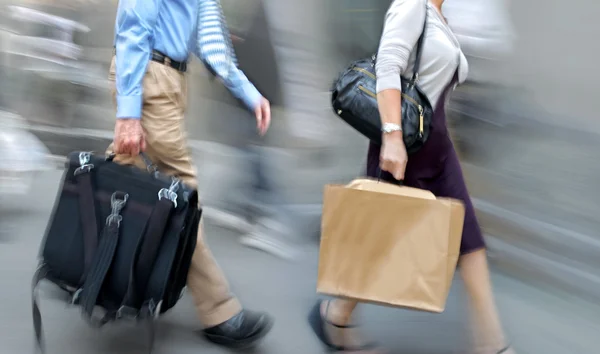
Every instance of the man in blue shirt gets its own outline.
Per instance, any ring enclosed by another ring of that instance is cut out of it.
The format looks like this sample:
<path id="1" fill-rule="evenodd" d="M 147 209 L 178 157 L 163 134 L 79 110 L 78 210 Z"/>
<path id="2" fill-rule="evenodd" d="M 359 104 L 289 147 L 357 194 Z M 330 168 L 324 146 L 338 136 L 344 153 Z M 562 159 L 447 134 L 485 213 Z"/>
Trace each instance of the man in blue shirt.
<path id="1" fill-rule="evenodd" d="M 243 101 L 256 117 L 258 130 L 261 135 L 267 132 L 271 118 L 269 102 L 264 98 L 235 65 L 235 57 L 231 49 L 228 30 L 224 25 L 218 0 L 119 0 L 115 29 L 115 55 L 112 60 L 109 77 L 113 85 L 113 94 L 116 104 L 116 121 L 114 142 L 107 151 L 116 153 L 115 162 L 145 166 L 138 153 L 143 151 L 162 172 L 178 176 L 186 185 L 197 186 L 196 171 L 187 147 L 184 113 L 186 105 L 187 88 L 185 76 L 190 51 L 199 56 L 231 92 L 234 96 Z M 272 320 L 267 314 L 244 310 L 236 298 L 231 293 L 225 278 L 204 241 L 200 227 L 197 246 L 189 272 L 188 286 L 193 296 L 200 320 L 205 327 L 203 334 L 212 342 L 231 347 L 243 347 L 251 345 L 266 335 L 272 327 Z"/>

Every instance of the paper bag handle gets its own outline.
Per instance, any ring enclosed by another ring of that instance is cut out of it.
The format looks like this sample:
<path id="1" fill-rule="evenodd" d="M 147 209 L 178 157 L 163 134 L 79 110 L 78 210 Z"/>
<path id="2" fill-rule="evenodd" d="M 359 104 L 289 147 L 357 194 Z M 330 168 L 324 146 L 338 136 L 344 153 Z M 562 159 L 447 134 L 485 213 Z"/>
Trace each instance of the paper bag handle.
<path id="1" fill-rule="evenodd" d="M 382 169 L 379 167 L 378 166 L 377 181 L 378 183 L 381 182 L 382 174 Z M 400 185 L 404 185 L 404 181 L 402 180 L 396 180 L 397 184 Z"/>

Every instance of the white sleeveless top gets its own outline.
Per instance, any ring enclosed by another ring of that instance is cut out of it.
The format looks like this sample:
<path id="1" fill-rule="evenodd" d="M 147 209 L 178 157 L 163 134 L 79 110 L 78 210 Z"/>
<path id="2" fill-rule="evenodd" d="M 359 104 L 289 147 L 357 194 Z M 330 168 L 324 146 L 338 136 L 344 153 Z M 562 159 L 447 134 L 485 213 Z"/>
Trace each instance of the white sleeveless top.
<path id="1" fill-rule="evenodd" d="M 423 45 L 418 85 L 427 96 L 434 109 L 440 97 L 458 69 L 459 84 L 465 81 L 468 71 L 468 64 L 457 39 L 438 10 L 425 0 L 394 0 L 387 12 L 383 31 L 378 52 L 376 67 L 377 83 L 377 92 L 389 89 L 401 89 L 401 76 L 407 78 L 412 76 L 416 53 L 415 48 L 418 39 L 422 32 L 425 15 L 427 10 L 427 30 Z"/>

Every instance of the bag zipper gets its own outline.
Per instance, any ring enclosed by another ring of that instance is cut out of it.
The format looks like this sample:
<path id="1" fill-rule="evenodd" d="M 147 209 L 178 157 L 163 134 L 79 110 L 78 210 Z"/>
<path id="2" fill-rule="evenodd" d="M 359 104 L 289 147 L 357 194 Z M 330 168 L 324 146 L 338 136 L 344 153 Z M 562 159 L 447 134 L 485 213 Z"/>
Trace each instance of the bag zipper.
<path id="1" fill-rule="evenodd" d="M 401 92 L 401 96 L 405 99 L 416 105 L 419 111 L 419 135 L 422 139 L 424 132 L 424 112 L 423 107 L 419 104 L 411 97 Z M 370 96 L 376 99 L 377 97 L 375 93 L 361 85 L 357 85 L 358 89 Z M 365 70 L 361 68 L 354 68 L 354 70 L 367 73 L 373 75 Z"/>
<path id="2" fill-rule="evenodd" d="M 354 67 L 353 70 L 363 73 L 367 75 L 371 78 L 375 80 L 376 80 L 376 76 L 367 70 L 359 67 Z"/>
<path id="3" fill-rule="evenodd" d="M 365 69 L 357 67 L 356 67 L 352 69 L 354 70 L 363 73 L 367 75 L 371 78 L 376 80 L 376 76 L 370 72 Z M 401 95 L 415 105 L 418 106 L 420 111 L 422 111 L 422 107 L 415 100 L 408 96 L 403 93 Z M 371 96 L 376 97 L 375 94 L 369 91 L 365 88 L 363 86 L 363 91 Z"/>

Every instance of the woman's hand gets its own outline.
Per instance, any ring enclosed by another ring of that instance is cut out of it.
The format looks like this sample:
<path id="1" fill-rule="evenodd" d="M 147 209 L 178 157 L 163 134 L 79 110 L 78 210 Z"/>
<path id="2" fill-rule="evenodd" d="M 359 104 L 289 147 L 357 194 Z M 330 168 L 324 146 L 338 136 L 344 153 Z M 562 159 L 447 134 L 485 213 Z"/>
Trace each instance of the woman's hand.
<path id="1" fill-rule="evenodd" d="M 398 131 L 392 133 L 384 134 L 382 141 L 382 145 L 380 157 L 380 166 L 381 170 L 386 171 L 392 174 L 396 180 L 403 181 L 408 158 L 406 148 L 403 140 L 402 131 Z"/>

